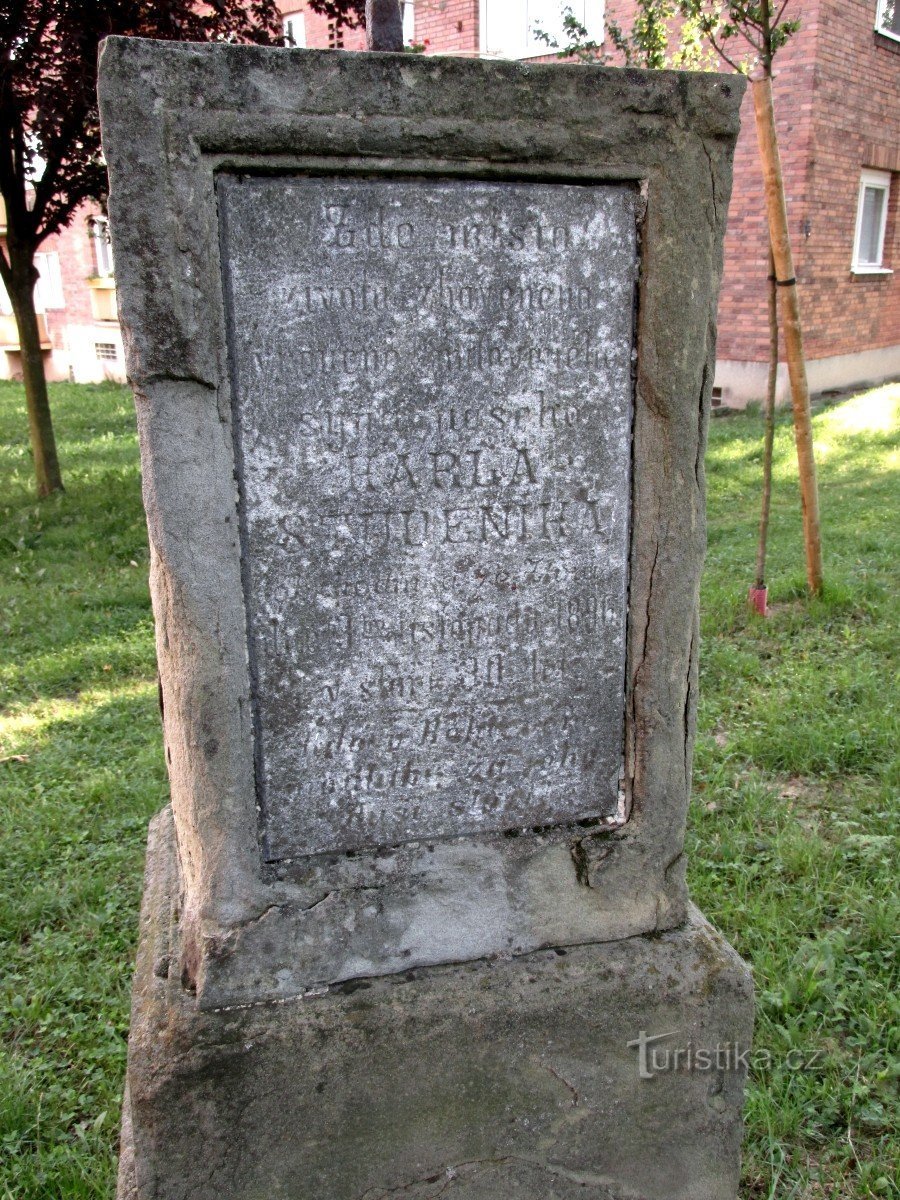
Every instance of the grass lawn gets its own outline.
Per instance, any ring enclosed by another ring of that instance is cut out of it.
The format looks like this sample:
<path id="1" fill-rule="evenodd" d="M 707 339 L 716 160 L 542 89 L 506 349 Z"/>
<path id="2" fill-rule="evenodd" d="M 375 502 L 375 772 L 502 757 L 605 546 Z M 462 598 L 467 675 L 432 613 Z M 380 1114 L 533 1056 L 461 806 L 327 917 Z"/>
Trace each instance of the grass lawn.
<path id="1" fill-rule="evenodd" d="M 762 420 L 755 414 L 713 421 L 707 458 L 710 515 L 709 553 L 702 596 L 702 691 L 689 848 L 693 897 L 755 969 L 759 1005 L 755 1057 L 748 1099 L 743 1195 L 746 1200 L 835 1200 L 900 1196 L 897 1083 L 900 1054 L 900 982 L 893 953 L 900 922 L 896 892 L 898 611 L 900 384 L 837 403 L 815 417 L 828 594 L 813 604 L 804 599 L 803 547 L 789 418 L 778 423 L 769 579 L 772 616 L 767 622 L 748 614 L 744 600 L 754 567 Z M 146 584 L 147 554 L 131 399 L 121 387 L 57 385 L 51 389 L 67 493 L 40 504 L 34 501 L 21 387 L 0 383 L 0 1164 L 0 1200 L 111 1198 L 146 821 L 167 799 L 155 694 L 153 632 Z"/>

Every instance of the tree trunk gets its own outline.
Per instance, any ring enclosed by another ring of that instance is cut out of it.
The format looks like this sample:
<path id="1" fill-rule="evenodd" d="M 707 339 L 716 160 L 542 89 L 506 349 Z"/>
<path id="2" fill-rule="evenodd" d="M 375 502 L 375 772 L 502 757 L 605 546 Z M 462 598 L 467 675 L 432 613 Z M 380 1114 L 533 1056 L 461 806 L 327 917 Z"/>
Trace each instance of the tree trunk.
<path id="1" fill-rule="evenodd" d="M 775 419 L 775 403 L 778 361 L 778 331 L 777 290 L 774 259 L 770 245 L 769 254 L 768 297 L 768 309 L 770 344 L 770 351 L 766 398 L 763 464 L 763 484 L 756 571 L 756 588 L 765 589 L 765 571 L 768 529 L 771 503 L 772 466 Z"/>
<path id="2" fill-rule="evenodd" d="M 30 437 L 39 498 L 63 489 L 51 416 L 37 316 L 34 301 L 34 288 L 37 277 L 32 256 L 10 236 L 7 248 L 10 260 L 10 278 L 7 283 L 7 289 L 17 325 Z"/>
<path id="3" fill-rule="evenodd" d="M 811 594 L 820 595 L 823 585 L 823 577 L 820 524 L 808 385 L 804 356 L 798 296 L 788 229 L 786 205 L 774 116 L 771 80 L 769 74 L 751 83 L 760 153 L 763 166 L 769 230 L 778 286 L 782 287 L 783 334 L 791 389 L 800 483 L 808 585 Z"/>
<path id="4" fill-rule="evenodd" d="M 29 290 L 26 295 L 11 293 L 10 297 L 18 329 L 24 386 L 31 444 L 34 461 L 38 495 L 43 498 L 63 488 L 51 416 L 38 323 L 33 300 L 33 291 Z"/>
<path id="5" fill-rule="evenodd" d="M 366 0 L 365 11 L 367 49 L 371 51 L 403 51 L 403 26 L 400 0 Z"/>

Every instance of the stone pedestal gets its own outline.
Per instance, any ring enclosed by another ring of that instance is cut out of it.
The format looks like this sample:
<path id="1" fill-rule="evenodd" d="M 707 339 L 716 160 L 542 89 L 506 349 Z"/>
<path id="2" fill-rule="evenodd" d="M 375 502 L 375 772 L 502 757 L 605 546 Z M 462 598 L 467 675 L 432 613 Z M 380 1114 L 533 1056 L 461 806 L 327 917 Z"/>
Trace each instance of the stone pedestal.
<path id="1" fill-rule="evenodd" d="M 517 958 L 429 968 L 341 985 L 294 1001 L 203 1012 L 166 969 L 179 940 L 170 887 L 175 876 L 171 820 L 167 810 L 152 824 L 130 1047 L 129 1094 L 118 1200 L 424 1200 L 444 1196 L 462 1200 L 733 1200 L 737 1189 L 744 1065 L 752 1028 L 752 988 L 747 967 L 695 908 L 684 927 L 663 934 L 539 952 Z"/>

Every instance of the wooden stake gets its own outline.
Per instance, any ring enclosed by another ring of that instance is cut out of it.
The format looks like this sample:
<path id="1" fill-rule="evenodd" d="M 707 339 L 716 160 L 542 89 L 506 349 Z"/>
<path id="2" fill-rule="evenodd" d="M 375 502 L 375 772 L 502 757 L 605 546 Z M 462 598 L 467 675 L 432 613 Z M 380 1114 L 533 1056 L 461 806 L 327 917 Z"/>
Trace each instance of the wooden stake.
<path id="1" fill-rule="evenodd" d="M 751 83 L 760 153 L 763 166 L 769 231 L 776 276 L 780 287 L 784 341 L 791 390 L 801 495 L 808 586 L 812 595 L 822 594 L 823 578 L 820 523 L 808 384 L 804 357 L 798 296 L 788 229 L 786 205 L 774 115 L 771 78 L 766 74 Z"/>
<path id="2" fill-rule="evenodd" d="M 763 467 L 763 484 L 756 570 L 756 589 L 766 588 L 765 573 L 768 529 L 771 501 L 772 468 L 778 359 L 778 330 L 777 291 L 774 260 L 770 244 L 769 252 L 768 303 L 770 350 L 766 397 Z"/>

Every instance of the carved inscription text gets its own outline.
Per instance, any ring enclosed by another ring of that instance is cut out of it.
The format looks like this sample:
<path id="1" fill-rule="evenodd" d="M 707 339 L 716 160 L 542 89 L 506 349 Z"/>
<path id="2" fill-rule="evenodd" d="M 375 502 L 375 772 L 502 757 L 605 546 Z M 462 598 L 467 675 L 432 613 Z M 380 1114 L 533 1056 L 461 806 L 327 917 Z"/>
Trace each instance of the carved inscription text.
<path id="1" fill-rule="evenodd" d="M 223 177 L 218 186 L 237 448 L 244 571 L 264 848 L 269 860 L 614 815 L 621 767 L 630 482 L 631 380 L 637 245 L 635 192 L 628 185 L 580 185 L 297 176 Z"/>

